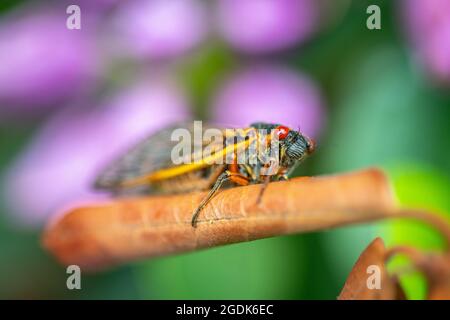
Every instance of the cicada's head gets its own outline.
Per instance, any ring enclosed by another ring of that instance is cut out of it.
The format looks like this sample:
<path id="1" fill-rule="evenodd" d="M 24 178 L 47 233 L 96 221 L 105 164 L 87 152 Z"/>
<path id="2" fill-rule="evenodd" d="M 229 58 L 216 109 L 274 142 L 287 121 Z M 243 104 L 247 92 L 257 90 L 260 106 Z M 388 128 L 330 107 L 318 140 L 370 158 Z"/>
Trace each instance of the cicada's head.
<path id="1" fill-rule="evenodd" d="M 315 143 L 313 140 L 297 131 L 291 129 L 285 126 L 279 125 L 274 129 L 277 135 L 280 143 L 280 150 L 281 164 L 286 167 L 288 167 L 295 163 L 295 162 L 303 160 L 306 156 L 314 152 L 315 148 Z"/>

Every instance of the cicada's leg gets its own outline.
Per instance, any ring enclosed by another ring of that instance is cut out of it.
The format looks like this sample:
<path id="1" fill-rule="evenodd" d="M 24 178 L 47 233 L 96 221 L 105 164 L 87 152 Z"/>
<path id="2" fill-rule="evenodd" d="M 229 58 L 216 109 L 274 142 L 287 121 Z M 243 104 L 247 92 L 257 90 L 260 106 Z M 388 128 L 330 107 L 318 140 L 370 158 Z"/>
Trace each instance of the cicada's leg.
<path id="1" fill-rule="evenodd" d="M 256 204 L 259 205 L 262 199 L 262 197 L 267 187 L 267 186 L 270 181 L 271 176 L 265 176 L 260 192 L 258 196 Z M 278 181 L 288 181 L 289 179 L 289 177 L 287 173 L 285 173 L 278 176 Z"/>
<path id="2" fill-rule="evenodd" d="M 262 197 L 266 189 L 268 184 L 270 181 L 271 176 L 265 176 L 260 192 L 258 196 L 256 204 L 259 205 L 262 199 Z M 285 173 L 278 176 L 278 181 L 288 181 L 289 179 L 289 173 Z"/>
<path id="3" fill-rule="evenodd" d="M 196 209 L 193 214 L 191 222 L 192 226 L 196 227 L 197 218 L 202 209 L 206 206 L 213 197 L 223 184 L 225 182 L 230 180 L 240 185 L 244 185 L 248 184 L 248 179 L 240 174 L 234 173 L 226 170 L 218 177 L 215 183 L 212 188 Z"/>
<path id="4" fill-rule="evenodd" d="M 260 204 L 264 193 L 270 181 L 271 177 L 270 175 L 266 175 L 268 176 L 264 176 L 264 180 L 257 198 L 256 204 L 258 205 Z"/>

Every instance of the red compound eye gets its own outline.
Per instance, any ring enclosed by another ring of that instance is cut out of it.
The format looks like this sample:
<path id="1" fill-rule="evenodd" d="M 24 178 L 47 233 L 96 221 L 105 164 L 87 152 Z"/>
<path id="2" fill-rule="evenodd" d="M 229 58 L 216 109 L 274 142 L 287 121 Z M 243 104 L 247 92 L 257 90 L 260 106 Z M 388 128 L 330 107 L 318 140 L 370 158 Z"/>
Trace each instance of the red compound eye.
<path id="1" fill-rule="evenodd" d="M 275 129 L 278 135 L 278 138 L 281 140 L 285 139 L 287 136 L 290 130 L 288 127 L 281 125 L 277 127 Z"/>

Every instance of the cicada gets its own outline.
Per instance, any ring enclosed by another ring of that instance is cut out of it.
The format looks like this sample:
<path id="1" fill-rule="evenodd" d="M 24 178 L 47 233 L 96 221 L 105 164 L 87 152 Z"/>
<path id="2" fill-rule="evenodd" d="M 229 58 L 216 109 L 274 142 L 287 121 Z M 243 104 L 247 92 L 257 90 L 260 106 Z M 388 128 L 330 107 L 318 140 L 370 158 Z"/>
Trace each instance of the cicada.
<path id="1" fill-rule="evenodd" d="M 168 194 L 183 193 L 193 191 L 210 190 L 192 214 L 191 225 L 195 227 L 200 213 L 221 187 L 242 186 L 261 183 L 262 187 L 257 200 L 259 202 L 269 182 L 287 179 L 300 162 L 315 150 L 315 142 L 299 131 L 280 124 L 264 123 L 253 123 L 248 128 L 238 129 L 218 129 L 211 125 L 205 125 L 198 121 L 189 124 L 185 123 L 172 126 L 155 133 L 138 144 L 124 155 L 112 163 L 100 174 L 95 183 L 95 188 L 109 191 L 118 196 L 127 195 L 163 193 Z M 189 141 L 179 141 L 183 135 Z"/>

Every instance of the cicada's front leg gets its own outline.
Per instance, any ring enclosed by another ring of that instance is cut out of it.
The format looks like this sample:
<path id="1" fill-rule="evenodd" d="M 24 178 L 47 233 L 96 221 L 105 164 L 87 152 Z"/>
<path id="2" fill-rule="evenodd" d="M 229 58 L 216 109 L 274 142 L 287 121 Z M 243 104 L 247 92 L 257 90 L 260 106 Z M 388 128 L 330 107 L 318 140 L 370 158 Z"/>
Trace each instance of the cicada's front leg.
<path id="1" fill-rule="evenodd" d="M 259 193 L 257 198 L 256 203 L 258 205 L 260 204 L 264 193 L 271 179 L 271 176 L 267 175 L 268 176 L 264 176 L 263 182 Z"/>
<path id="2" fill-rule="evenodd" d="M 262 183 L 262 185 L 256 201 L 256 205 L 260 204 L 264 193 L 269 183 L 272 179 L 274 171 L 274 170 L 278 170 L 276 174 L 277 178 L 280 174 L 280 172 L 284 172 L 284 170 L 279 170 L 278 164 L 278 160 L 276 159 L 271 159 L 268 165 L 265 165 L 261 171 L 262 172 L 267 174 L 263 176 Z"/>
<path id="3" fill-rule="evenodd" d="M 256 204 L 258 205 L 261 203 L 262 197 L 272 177 L 273 176 L 268 175 L 266 176 L 264 176 L 263 182 L 259 194 L 257 198 Z M 289 175 L 290 171 L 288 171 L 285 169 L 280 169 L 275 178 L 279 181 L 288 181 L 289 179 Z"/>

